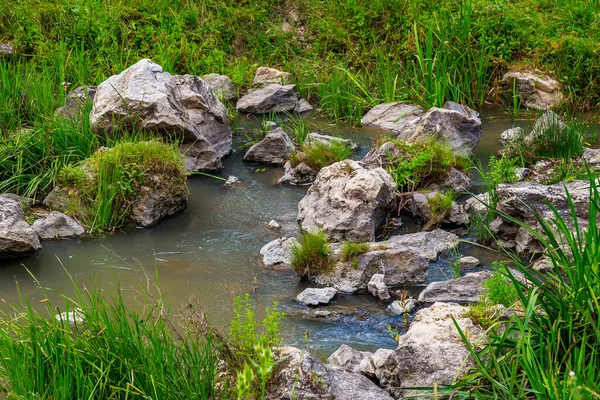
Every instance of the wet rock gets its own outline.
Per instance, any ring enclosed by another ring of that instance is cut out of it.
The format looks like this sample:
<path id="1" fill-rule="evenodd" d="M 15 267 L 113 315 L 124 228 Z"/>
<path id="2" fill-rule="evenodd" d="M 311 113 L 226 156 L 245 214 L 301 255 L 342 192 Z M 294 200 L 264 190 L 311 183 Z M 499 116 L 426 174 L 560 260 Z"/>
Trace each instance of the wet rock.
<path id="1" fill-rule="evenodd" d="M 290 83 L 291 74 L 287 72 L 283 72 L 273 68 L 265 67 L 259 67 L 256 72 L 253 81 L 253 86 L 260 87 L 264 87 L 273 84 L 286 85 Z"/>
<path id="2" fill-rule="evenodd" d="M 394 377 L 386 385 L 396 398 L 404 396 L 418 394 L 413 390 L 408 390 L 403 388 L 422 387 L 431 387 L 436 383 L 441 386 L 448 385 L 452 383 L 456 377 L 465 373 L 474 365 L 452 319 L 453 316 L 463 332 L 468 332 L 468 339 L 472 344 L 481 343 L 485 337 L 484 332 L 479 328 L 465 315 L 469 308 L 452 303 L 442 303 L 438 302 L 429 307 L 417 312 L 406 334 L 399 337 L 398 346 L 392 355 L 397 364 L 393 366 Z M 401 387 L 396 390 L 392 387 Z"/>
<path id="3" fill-rule="evenodd" d="M 382 225 L 388 212 L 395 203 L 396 184 L 391 176 L 384 170 L 380 168 L 368 170 L 355 161 L 345 160 L 322 169 L 305 197 L 300 201 L 298 219 L 304 231 L 313 231 L 321 229 L 331 238 L 335 240 L 341 240 L 346 239 L 358 242 L 368 240 L 374 240 L 377 229 Z"/>
<path id="4" fill-rule="evenodd" d="M 368 352 L 364 352 L 356 350 L 346 344 L 342 344 L 335 352 L 331 354 L 327 361 L 331 365 L 341 368 L 348 372 L 359 372 L 359 366 L 362 360 L 373 353 Z"/>
<path id="5" fill-rule="evenodd" d="M 439 140 L 444 142 L 452 149 L 455 154 L 467 155 L 471 153 L 478 143 L 482 135 L 481 121 L 478 113 L 466 106 L 459 105 L 452 102 L 447 102 L 443 108 L 432 108 L 425 113 L 417 123 L 406 127 L 399 133 L 398 138 L 409 142 L 424 141 L 431 137 L 435 137 Z"/>
<path id="6" fill-rule="evenodd" d="M 236 90 L 229 77 L 225 75 L 215 74 L 217 73 L 210 73 L 212 74 L 203 75 L 202 79 L 206 81 L 212 89 L 215 94 L 219 100 L 224 101 L 236 99 L 237 95 Z"/>
<path id="7" fill-rule="evenodd" d="M 402 315 L 406 313 L 410 313 L 412 311 L 416 308 L 418 304 L 417 299 L 409 298 L 404 300 L 397 300 L 391 303 L 389 307 L 390 311 L 391 311 L 395 314 Z"/>
<path id="8" fill-rule="evenodd" d="M 86 104 L 93 102 L 96 92 L 97 86 L 81 86 L 68 93 L 65 104 L 64 106 L 59 108 L 55 111 L 55 115 L 58 115 L 64 118 L 70 119 L 80 117 L 85 110 Z"/>
<path id="9" fill-rule="evenodd" d="M 37 234 L 26 221 L 21 205 L 16 201 L 10 198 L 0 195 L 0 259 L 21 257 L 35 252 L 41 249 L 41 245 Z"/>
<path id="10" fill-rule="evenodd" d="M 419 106 L 415 105 L 397 102 L 378 105 L 371 109 L 366 115 L 362 117 L 361 122 L 362 126 L 372 126 L 383 129 L 388 130 L 397 134 L 402 132 L 407 126 L 416 125 L 419 121 L 423 113 L 423 109 Z"/>
<path id="11" fill-rule="evenodd" d="M 376 352 L 362 359 L 359 365 L 359 372 L 364 375 L 372 379 L 375 379 L 381 386 L 385 387 L 391 385 L 398 380 L 396 379 L 397 369 L 397 364 L 394 358 L 394 350 L 386 349 L 378 349 Z"/>
<path id="12" fill-rule="evenodd" d="M 505 91 L 511 96 L 513 95 L 515 86 L 519 97 L 522 104 L 529 108 L 540 110 L 547 110 L 559 104 L 564 98 L 560 83 L 554 79 L 550 77 L 528 71 L 510 71 L 504 75 L 502 82 L 505 87 Z"/>
<path id="13" fill-rule="evenodd" d="M 310 144 L 317 144 L 330 145 L 334 143 L 343 143 L 348 147 L 355 150 L 358 146 L 350 140 L 332 136 L 328 135 L 324 135 L 317 133 L 312 132 L 308 134 L 306 138 L 305 143 Z"/>
<path id="14" fill-rule="evenodd" d="M 232 137 L 226 109 L 215 95 L 207 82 L 198 77 L 189 75 L 175 76 L 163 71 L 161 67 L 147 59 L 143 59 L 118 75 L 112 76 L 98 86 L 90 118 L 93 129 L 100 132 L 110 132 L 120 129 L 127 129 L 134 125 L 154 132 L 179 135 L 184 139 L 180 150 L 186 159 L 186 168 L 190 171 L 216 170 L 222 167 L 221 159 L 231 151 Z"/>
<path id="15" fill-rule="evenodd" d="M 297 103 L 293 111 L 299 114 L 305 113 L 313 110 L 313 107 L 304 99 L 300 98 Z"/>
<path id="16" fill-rule="evenodd" d="M 287 238 L 283 237 L 270 242 L 261 248 L 260 253 L 262 257 L 264 266 L 271 268 L 281 265 L 290 265 L 290 252 L 293 247 L 299 244 L 296 238 Z"/>
<path id="17" fill-rule="evenodd" d="M 483 294 L 482 284 L 491 277 L 492 273 L 488 271 L 481 271 L 479 272 L 469 273 L 457 279 L 446 281 L 430 283 L 419 296 L 419 302 L 429 303 L 434 302 L 479 302 Z"/>
<path id="18" fill-rule="evenodd" d="M 289 161 L 284 164 L 284 175 L 278 180 L 277 184 L 303 185 L 307 185 L 312 183 L 316 178 L 319 171 L 314 169 L 304 162 L 300 163 L 293 168 L 292 165 Z"/>
<path id="19" fill-rule="evenodd" d="M 472 256 L 464 256 L 458 259 L 458 261 L 461 269 L 468 269 L 476 267 L 480 265 L 480 260 Z"/>
<path id="20" fill-rule="evenodd" d="M 313 306 L 326 305 L 333 299 L 337 293 L 337 289 L 329 287 L 325 288 L 308 288 L 296 296 L 296 300 L 301 303 L 307 305 Z"/>
<path id="21" fill-rule="evenodd" d="M 258 143 L 250 147 L 244 157 L 244 161 L 255 162 L 278 165 L 284 164 L 295 151 L 295 147 L 293 143 L 286 133 L 280 128 L 275 128 L 266 135 L 265 138 Z"/>
<path id="22" fill-rule="evenodd" d="M 42 240 L 49 240 L 65 238 L 72 238 L 79 237 L 85 234 L 85 230 L 78 222 L 62 213 L 53 210 L 52 212 L 37 220 L 33 223 L 32 228 Z"/>
<path id="23" fill-rule="evenodd" d="M 277 364 L 268 388 L 267 399 L 291 400 L 296 399 L 332 400 L 392 400 L 391 396 L 364 376 L 357 373 L 350 373 L 336 367 L 328 367 L 304 351 L 291 347 L 284 347 L 276 350 L 275 358 L 282 361 Z"/>
<path id="24" fill-rule="evenodd" d="M 0 56 L 3 55 L 15 54 L 14 46 L 13 42 L 2 42 L 4 43 L 0 43 Z"/>
<path id="25" fill-rule="evenodd" d="M 236 106 L 238 112 L 258 114 L 263 114 L 283 112 L 291 112 L 296 108 L 299 97 L 295 85 L 287 85 L 283 86 L 279 84 L 271 84 L 262 88 L 252 91 L 240 98 Z"/>
<path id="26" fill-rule="evenodd" d="M 381 300 L 388 300 L 390 297 L 387 285 L 385 283 L 385 278 L 383 274 L 374 274 L 371 278 L 367 285 L 367 290 L 368 288 L 369 293 Z"/>
<path id="27" fill-rule="evenodd" d="M 137 198 L 132 207 L 129 218 L 136 227 L 147 228 L 154 225 L 164 218 L 174 215 L 186 209 L 189 201 L 190 194 L 187 186 L 187 182 L 172 180 L 167 182 L 164 178 L 156 175 L 146 175 L 144 184 L 140 188 Z"/>
<path id="28" fill-rule="evenodd" d="M 517 128 L 512 128 L 505 131 L 501 133 L 500 139 L 502 146 L 506 146 L 518 139 L 523 138 L 525 134 L 524 129 L 520 127 L 515 127 Z"/>
<path id="29" fill-rule="evenodd" d="M 281 230 L 282 228 L 282 226 L 275 220 L 271 220 L 267 225 L 268 228 L 275 230 Z"/>

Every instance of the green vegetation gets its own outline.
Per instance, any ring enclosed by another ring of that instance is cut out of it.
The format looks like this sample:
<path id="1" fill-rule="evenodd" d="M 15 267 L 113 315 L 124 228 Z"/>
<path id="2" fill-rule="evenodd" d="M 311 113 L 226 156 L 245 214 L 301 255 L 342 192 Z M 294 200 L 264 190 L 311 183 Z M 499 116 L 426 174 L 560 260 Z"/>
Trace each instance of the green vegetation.
<path id="1" fill-rule="evenodd" d="M 357 263 L 358 256 L 369 251 L 370 247 L 368 243 L 354 243 L 349 241 L 345 241 L 340 254 L 341 259 L 343 262 L 352 261 L 352 265 L 356 267 L 358 266 Z"/>
<path id="2" fill-rule="evenodd" d="M 69 193 L 63 193 L 68 203 L 67 210 L 78 217 L 92 231 L 104 231 L 121 226 L 130 214 L 133 205 L 139 198 L 143 185 L 155 190 L 158 181 L 163 191 L 166 186 L 186 189 L 186 178 L 182 159 L 174 146 L 155 141 L 144 142 L 122 142 L 109 149 L 97 152 L 76 167 L 68 165 L 63 168 L 57 178 L 57 184 Z"/>
<path id="3" fill-rule="evenodd" d="M 306 143 L 302 146 L 302 150 L 293 154 L 290 158 L 290 164 L 294 167 L 303 162 L 315 170 L 319 170 L 336 162 L 347 159 L 352 153 L 352 149 L 345 142 L 333 141 L 330 144 L 320 142 Z"/>
<path id="4" fill-rule="evenodd" d="M 450 390 L 455 396 L 485 399 L 500 398 L 522 398 L 567 399 L 597 398 L 600 391 L 600 306 L 598 302 L 600 295 L 600 231 L 596 224 L 600 206 L 600 194 L 594 178 L 590 175 L 589 225 L 584 228 L 578 223 L 572 199 L 568 198 L 572 210 L 570 215 L 561 215 L 555 210 L 552 219 L 537 217 L 540 232 L 515 219 L 510 220 L 528 231 L 548 250 L 544 253 L 552 260 L 555 269 L 541 277 L 533 273 L 517 256 L 509 254 L 516 270 L 523 274 L 531 283 L 527 286 L 515 278 L 508 268 L 501 273 L 510 279 L 518 296 L 518 303 L 523 312 L 512 317 L 501 332 L 488 336 L 488 341 L 480 347 L 475 348 L 468 344 L 465 331 L 463 337 L 475 361 L 476 368 Z"/>
<path id="5" fill-rule="evenodd" d="M 449 170 L 453 167 L 461 171 L 467 170 L 467 160 L 462 157 L 454 155 L 449 147 L 442 143 L 436 140 L 429 140 L 424 142 L 408 143 L 397 139 L 383 138 L 377 144 L 382 144 L 387 141 L 391 141 L 400 152 L 400 156 L 388 155 L 387 164 L 385 168 L 395 180 L 401 190 L 408 191 L 413 191 L 423 188 L 432 183 L 441 183 L 448 175 Z"/>
<path id="6" fill-rule="evenodd" d="M 489 161 L 489 170 L 486 178 L 491 182 L 494 187 L 499 184 L 516 182 L 518 180 L 517 171 L 518 167 L 516 159 L 505 157 L 496 157 L 492 156 Z"/>
<path id="7" fill-rule="evenodd" d="M 450 192 L 437 192 L 432 196 L 427 197 L 427 201 L 432 214 L 432 219 L 441 221 L 450 212 L 452 208 L 452 204 L 454 200 L 455 196 L 453 192 L 449 191 Z"/>
<path id="8" fill-rule="evenodd" d="M 327 271 L 331 267 L 330 254 L 330 248 L 327 236 L 321 231 L 313 233 L 307 232 L 300 235 L 298 239 L 299 244 L 295 246 L 291 249 L 291 264 L 296 273 L 301 277 L 310 279 L 312 273 L 313 274 Z"/>
<path id="9" fill-rule="evenodd" d="M 518 299 L 518 294 L 511 280 L 501 272 L 506 270 L 506 263 L 502 262 L 500 263 L 494 263 L 495 272 L 492 277 L 487 280 L 483 285 L 483 288 L 486 294 L 487 299 L 493 304 L 501 304 L 508 308 L 515 304 Z"/>

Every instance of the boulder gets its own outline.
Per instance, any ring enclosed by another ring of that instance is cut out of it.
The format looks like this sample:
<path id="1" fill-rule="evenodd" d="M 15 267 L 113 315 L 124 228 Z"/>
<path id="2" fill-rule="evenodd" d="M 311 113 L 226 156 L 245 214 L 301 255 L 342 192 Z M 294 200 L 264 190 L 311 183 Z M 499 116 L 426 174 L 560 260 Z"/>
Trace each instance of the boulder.
<path id="1" fill-rule="evenodd" d="M 592 168 L 597 169 L 600 165 L 600 149 L 598 149 L 584 148 L 582 157 L 586 164 Z"/>
<path id="2" fill-rule="evenodd" d="M 217 73 L 210 73 L 212 74 L 203 75 L 202 79 L 206 81 L 212 89 L 215 94 L 219 100 L 223 101 L 234 100 L 237 96 L 236 90 L 229 77 L 225 75 L 215 74 Z"/>
<path id="3" fill-rule="evenodd" d="M 359 372 L 364 375 L 377 381 L 381 387 L 386 387 L 391 385 L 398 380 L 396 378 L 397 370 L 397 364 L 394 358 L 394 350 L 388 349 L 379 349 L 374 353 L 367 356 L 362 359 L 359 365 Z"/>
<path id="4" fill-rule="evenodd" d="M 284 164 L 284 175 L 278 180 L 277 184 L 304 185 L 308 185 L 313 183 L 317 176 L 319 171 L 316 170 L 304 162 L 301 162 L 293 168 L 292 165 L 289 161 Z"/>
<path id="5" fill-rule="evenodd" d="M 256 72 L 253 81 L 253 86 L 260 87 L 264 87 L 273 84 L 286 85 L 290 83 L 291 74 L 287 72 L 283 72 L 273 68 L 265 67 L 259 67 Z"/>
<path id="6" fill-rule="evenodd" d="M 329 303 L 337 293 L 337 289 L 329 287 L 324 288 L 308 288 L 296 296 L 296 300 L 304 305 L 315 306 L 330 304 Z"/>
<path id="7" fill-rule="evenodd" d="M 374 243 L 374 246 L 381 249 L 393 249 L 399 247 L 403 247 L 416 252 L 418 256 L 428 261 L 436 261 L 439 255 L 444 252 L 451 250 L 457 247 L 459 243 L 459 238 L 455 234 L 439 229 L 426 232 L 419 232 L 410 234 L 396 235 L 391 237 L 385 241 Z"/>
<path id="8" fill-rule="evenodd" d="M 453 167 L 450 169 L 446 178 L 443 182 L 430 184 L 426 189 L 433 191 L 452 191 L 458 194 L 467 192 L 471 187 L 471 180 L 469 176 Z"/>
<path id="9" fill-rule="evenodd" d="M 305 197 L 300 201 L 298 219 L 303 230 L 308 231 L 322 230 L 331 238 L 337 240 L 347 239 L 353 241 L 359 242 L 367 240 L 374 240 L 376 232 L 385 220 L 388 212 L 393 208 L 395 201 L 396 184 L 391 176 L 383 168 L 365 169 L 357 161 L 345 160 L 331 165 L 322 169 Z"/>
<path id="10" fill-rule="evenodd" d="M 289 266 L 291 262 L 290 257 L 290 252 L 293 247 L 299 244 L 296 238 L 286 238 L 284 237 L 271 241 L 261 248 L 260 253 L 265 267 L 271 268 L 282 265 L 286 265 Z"/>
<path id="11" fill-rule="evenodd" d="M 520 100 L 526 107 L 541 110 L 547 110 L 559 104 L 564 98 L 561 86 L 559 82 L 552 78 L 544 75 L 534 73 L 530 71 L 510 71 L 503 76 L 502 82 L 508 95 L 510 96 L 514 95 L 514 90 L 516 89 Z"/>
<path id="12" fill-rule="evenodd" d="M 348 372 L 359 372 L 359 366 L 362 360 L 373 353 L 368 352 L 364 352 L 356 350 L 346 344 L 342 344 L 335 352 L 331 354 L 327 361 L 329 365 L 332 365 L 343 369 Z"/>
<path id="13" fill-rule="evenodd" d="M 33 228 L 26 222 L 23 210 L 19 202 L 7 197 L 0 195 L 0 259 L 13 258 L 21 257 L 36 252 L 42 248 L 37 234 Z"/>
<path id="14" fill-rule="evenodd" d="M 367 378 L 361 374 L 347 372 L 340 368 L 325 365 L 304 351 L 291 347 L 283 347 L 275 350 L 275 357 L 278 361 L 268 386 L 266 399 L 277 400 L 311 399 L 316 400 L 392 400 L 391 396 L 385 391 L 379 388 Z"/>
<path id="15" fill-rule="evenodd" d="M 459 105 L 455 103 L 449 102 L 444 105 L 444 108 L 432 108 L 425 113 L 416 124 L 412 124 L 406 127 L 398 134 L 398 138 L 409 142 L 424 141 L 432 137 L 444 142 L 452 149 L 455 154 L 466 155 L 470 154 L 477 145 L 482 135 L 482 130 L 481 121 L 478 113 L 466 106 Z"/>
<path id="16" fill-rule="evenodd" d="M 95 97 L 97 86 L 80 86 L 67 94 L 65 105 L 59 108 L 55 111 L 55 115 L 58 115 L 64 118 L 71 119 L 81 116 L 83 111 L 84 111 L 87 103 L 92 103 Z"/>
<path id="17" fill-rule="evenodd" d="M 423 303 L 442 302 L 467 302 L 474 303 L 479 302 L 483 294 L 482 284 L 491 277 L 492 273 L 488 271 L 481 271 L 479 272 L 469 273 L 456 279 L 445 281 L 430 283 L 420 294 L 418 300 Z"/>
<path id="18" fill-rule="evenodd" d="M 295 147 L 293 143 L 286 133 L 280 128 L 276 128 L 271 131 L 258 143 L 250 147 L 244 156 L 244 161 L 264 163 L 266 164 L 283 165 L 295 151 Z"/>
<path id="19" fill-rule="evenodd" d="M 367 290 L 368 288 L 369 293 L 381 300 L 389 300 L 390 296 L 387 285 L 385 283 L 385 278 L 383 274 L 374 274 L 371 278 L 367 285 Z"/>
<path id="20" fill-rule="evenodd" d="M 147 175 L 138 195 L 136 200 L 133 204 L 129 218 L 136 227 L 147 228 L 154 225 L 164 218 L 174 215 L 186 209 L 189 201 L 190 193 L 187 186 L 187 182 L 181 182 L 174 179 L 170 181 L 166 181 L 157 175 Z"/>
<path id="21" fill-rule="evenodd" d="M 397 102 L 380 104 L 371 109 L 366 115 L 362 117 L 361 122 L 362 126 L 371 126 L 387 130 L 398 134 L 402 132 L 407 126 L 416 125 L 423 113 L 423 109 L 419 106 L 415 105 Z"/>
<path id="22" fill-rule="evenodd" d="M 524 137 L 525 133 L 524 129 L 520 127 L 515 127 L 517 128 L 513 128 L 503 131 L 500 136 L 500 141 L 503 146 L 507 146 L 508 145 L 514 141 Z"/>
<path id="23" fill-rule="evenodd" d="M 42 240 L 48 240 L 66 238 L 72 238 L 79 237 L 85 234 L 85 230 L 78 222 L 62 213 L 53 210 L 52 212 L 35 221 L 32 226 L 33 229 Z"/>
<path id="24" fill-rule="evenodd" d="M 328 135 L 323 135 L 318 133 L 312 132 L 307 135 L 305 142 L 307 145 L 316 144 L 320 144 L 329 146 L 334 143 L 343 143 L 348 147 L 355 150 L 358 146 L 350 140 L 332 136 Z"/>
<path id="25" fill-rule="evenodd" d="M 406 389 L 414 387 L 431 387 L 435 384 L 442 386 L 451 384 L 457 376 L 464 374 L 473 367 L 473 363 L 458 331 L 452 319 L 454 317 L 459 327 L 467 336 L 469 341 L 475 345 L 485 340 L 485 333 L 465 315 L 469 308 L 452 303 L 442 303 L 438 302 L 417 312 L 406 334 L 399 337 L 398 346 L 392 356 L 397 363 L 390 366 L 390 372 L 394 374 L 388 381 L 386 385 L 396 398 L 417 394 L 415 390 Z"/>
<path id="26" fill-rule="evenodd" d="M 300 98 L 297 103 L 293 111 L 299 114 L 305 113 L 313 110 L 313 107 L 304 99 Z"/>
<path id="27" fill-rule="evenodd" d="M 395 159 L 401 156 L 402 154 L 396 145 L 392 142 L 387 142 L 382 145 L 378 147 L 373 147 L 365 156 L 361 161 L 362 164 L 369 168 L 377 168 L 379 167 L 384 168 L 388 166 L 391 160 Z"/>
<path id="28" fill-rule="evenodd" d="M 490 205 L 491 203 L 489 196 L 486 192 L 478 195 L 475 195 L 466 200 L 463 204 L 465 211 L 471 215 L 477 214 L 481 216 L 487 215 L 488 209 L 487 205 Z"/>
<path id="29" fill-rule="evenodd" d="M 562 132 L 566 126 L 558 115 L 552 111 L 547 111 L 543 114 L 537 119 L 532 129 L 528 134 L 524 136 L 524 140 L 526 143 L 530 143 L 534 142 L 537 137 L 542 135 L 548 131 L 553 131 Z"/>
<path id="30" fill-rule="evenodd" d="M 271 220 L 267 225 L 268 228 L 273 230 L 277 230 L 277 231 L 282 229 L 282 226 L 275 220 Z"/>
<path id="31" fill-rule="evenodd" d="M 271 84 L 269 85 L 252 91 L 240 98 L 236 106 L 236 111 L 244 113 L 263 114 L 283 112 L 291 112 L 296 108 L 299 98 L 295 85 L 287 85 L 283 86 L 279 84 Z"/>
<path id="32" fill-rule="evenodd" d="M 480 260 L 472 256 L 462 256 L 464 257 L 460 257 L 458 261 L 461 269 L 467 269 L 474 268 L 480 265 Z"/>
<path id="33" fill-rule="evenodd" d="M 181 151 L 186 159 L 186 168 L 190 171 L 216 170 L 222 168 L 221 159 L 231 151 L 232 137 L 226 109 L 215 95 L 207 82 L 198 77 L 189 75 L 175 76 L 163 71 L 160 66 L 147 59 L 143 59 L 118 75 L 112 76 L 98 86 L 90 116 L 92 128 L 97 131 L 110 133 L 121 128 L 129 128 L 135 125 L 148 130 L 168 135 L 176 135 L 182 140 Z"/>
<path id="34" fill-rule="evenodd" d="M 415 309 L 418 305 L 417 299 L 409 298 L 404 300 L 397 300 L 392 302 L 388 307 L 392 313 L 399 315 L 403 315 L 404 314 L 409 313 Z"/>

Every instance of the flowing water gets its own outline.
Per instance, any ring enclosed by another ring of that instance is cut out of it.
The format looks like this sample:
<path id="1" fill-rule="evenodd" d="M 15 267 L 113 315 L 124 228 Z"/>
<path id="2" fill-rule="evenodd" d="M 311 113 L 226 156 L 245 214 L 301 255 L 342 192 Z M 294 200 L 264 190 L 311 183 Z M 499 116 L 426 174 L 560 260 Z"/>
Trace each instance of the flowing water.
<path id="1" fill-rule="evenodd" d="M 45 242 L 43 250 L 31 257 L 13 261 L 0 261 L 0 308 L 4 309 L 19 301 L 19 295 L 35 304 L 46 298 L 42 286 L 62 293 L 73 293 L 69 274 L 79 286 L 91 287 L 95 285 L 109 293 L 115 293 L 118 283 L 132 305 L 141 298 L 147 281 L 157 277 L 162 292 L 175 315 L 192 298 L 197 299 L 206 310 L 212 323 L 223 327 L 232 319 L 232 297 L 251 292 L 260 311 L 276 300 L 288 315 L 285 322 L 286 343 L 306 348 L 305 333 L 310 330 L 309 343 L 311 350 L 321 355 L 328 355 L 343 343 L 359 349 L 372 350 L 382 347 L 394 348 L 394 342 L 387 330 L 388 326 L 403 328 L 402 318 L 388 313 L 384 305 L 368 295 L 338 296 L 334 306 L 326 307 L 338 316 L 332 320 L 307 318 L 307 309 L 296 303 L 294 297 L 306 287 L 291 271 L 275 271 L 262 269 L 259 252 L 262 246 L 277 237 L 297 235 L 297 206 L 308 187 L 279 186 L 275 183 L 282 172 L 281 168 L 269 167 L 263 172 L 257 172 L 257 166 L 242 162 L 243 150 L 238 150 L 224 160 L 225 168 L 219 176 L 236 175 L 243 183 L 237 187 L 225 188 L 219 180 L 196 175 L 189 179 L 191 198 L 188 209 L 148 230 L 129 230 L 102 238 Z M 485 161 L 498 150 L 500 133 L 513 125 L 504 113 L 486 115 L 483 119 L 483 137 L 475 154 Z M 361 146 L 356 158 L 361 157 L 368 151 L 373 137 L 384 133 L 379 130 L 328 125 L 323 120 L 311 119 L 312 129 L 349 138 Z M 451 275 L 448 259 L 443 259 L 430 267 L 429 281 L 449 279 Z M 489 265 L 495 256 L 465 245 L 460 252 L 466 254 L 477 251 L 476 255 Z M 273 218 L 283 226 L 282 232 L 269 231 L 265 226 Z M 50 293 L 50 299 L 58 300 L 58 295 Z"/>

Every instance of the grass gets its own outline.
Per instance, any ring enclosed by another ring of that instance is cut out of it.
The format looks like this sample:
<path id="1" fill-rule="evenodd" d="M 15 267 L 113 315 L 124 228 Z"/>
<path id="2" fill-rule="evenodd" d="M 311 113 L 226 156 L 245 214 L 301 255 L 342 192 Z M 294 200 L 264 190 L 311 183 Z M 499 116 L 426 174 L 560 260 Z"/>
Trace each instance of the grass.
<path id="1" fill-rule="evenodd" d="M 506 277 L 502 272 L 506 270 L 506 263 L 494 263 L 495 272 L 493 273 L 492 277 L 485 281 L 482 287 L 483 287 L 486 297 L 491 304 L 501 304 L 506 307 L 509 308 L 517 302 L 518 298 L 518 294 L 511 280 Z"/>
<path id="2" fill-rule="evenodd" d="M 352 265 L 357 267 L 357 262 L 358 256 L 367 252 L 371 249 L 368 243 L 356 243 L 345 241 L 341 250 L 340 256 L 342 261 L 345 262 L 352 261 Z"/>
<path id="3" fill-rule="evenodd" d="M 499 184 L 516 182 L 518 180 L 517 171 L 518 167 L 517 160 L 512 158 L 504 157 L 499 157 L 491 156 L 489 162 L 489 170 L 487 174 L 488 179 L 492 181 L 495 186 Z"/>
<path id="4" fill-rule="evenodd" d="M 330 143 L 322 143 L 320 142 L 306 143 L 302 146 L 302 150 L 293 154 L 290 158 L 290 164 L 294 167 L 303 162 L 315 170 L 319 170 L 336 162 L 342 161 L 346 159 L 352 154 L 352 150 L 350 146 L 344 142 L 334 141 Z"/>
<path id="5" fill-rule="evenodd" d="M 324 232 L 319 231 L 314 233 L 306 232 L 300 235 L 298 239 L 298 244 L 291 249 L 291 265 L 295 272 L 302 278 L 306 278 L 310 279 L 312 275 L 325 272 L 331 267 L 330 254 L 330 248 L 328 239 Z"/>

